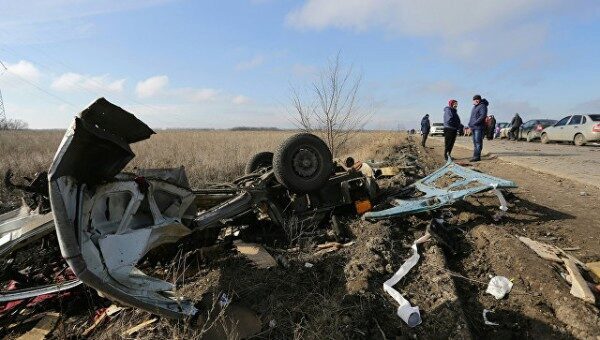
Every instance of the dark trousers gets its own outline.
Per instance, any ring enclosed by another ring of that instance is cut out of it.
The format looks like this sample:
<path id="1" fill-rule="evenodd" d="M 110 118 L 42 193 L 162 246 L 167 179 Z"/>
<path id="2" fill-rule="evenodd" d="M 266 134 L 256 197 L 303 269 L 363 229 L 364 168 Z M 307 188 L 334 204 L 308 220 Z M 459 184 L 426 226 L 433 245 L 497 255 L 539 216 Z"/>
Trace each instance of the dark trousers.
<path id="1" fill-rule="evenodd" d="M 422 143 L 421 143 L 424 148 L 425 146 L 425 144 L 428 137 L 429 131 L 425 132 L 423 132 L 422 135 Z"/>
<path id="2" fill-rule="evenodd" d="M 518 135 L 519 127 L 520 126 L 514 126 L 509 130 L 508 135 L 509 140 L 517 140 L 518 138 L 517 133 Z"/>
<path id="3" fill-rule="evenodd" d="M 473 134 L 472 136 L 474 147 L 473 159 L 479 160 L 481 156 L 481 154 L 483 147 L 483 130 L 481 129 L 474 129 L 472 130 Z"/>
<path id="4" fill-rule="evenodd" d="M 456 140 L 457 134 L 457 130 L 455 129 L 448 128 L 444 128 L 444 138 L 445 142 L 444 157 L 446 159 L 449 157 L 451 153 Z"/>

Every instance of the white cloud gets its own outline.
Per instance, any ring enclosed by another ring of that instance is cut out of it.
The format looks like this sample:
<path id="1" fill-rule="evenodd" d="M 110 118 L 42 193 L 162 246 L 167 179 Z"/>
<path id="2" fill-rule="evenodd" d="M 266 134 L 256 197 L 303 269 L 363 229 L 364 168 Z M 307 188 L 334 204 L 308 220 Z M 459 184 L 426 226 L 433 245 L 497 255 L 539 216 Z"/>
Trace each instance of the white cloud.
<path id="1" fill-rule="evenodd" d="M 186 100 L 193 102 L 202 102 L 211 101 L 216 99 L 220 91 L 214 89 L 208 88 L 192 89 L 194 88 L 185 88 L 177 90 L 177 92 L 181 93 Z"/>
<path id="2" fill-rule="evenodd" d="M 123 92 L 126 79 L 110 80 L 108 75 L 96 76 L 88 76 L 70 72 L 61 75 L 52 81 L 51 88 L 59 91 L 66 92 L 85 90 L 91 91 L 110 92 L 119 93 Z"/>
<path id="3" fill-rule="evenodd" d="M 510 0 L 496 1 L 462 0 L 453 1 L 441 0 L 373 0 L 369 1 L 359 0 L 332 1 L 326 0 L 306 0 L 303 5 L 290 12 L 286 18 L 286 23 L 293 28 L 320 30 L 330 27 L 355 31 L 361 31 L 376 29 L 399 35 L 428 38 L 447 55 L 463 61 L 475 61 L 489 59 L 490 55 L 496 59 L 488 62 L 502 61 L 503 59 L 537 49 L 545 40 L 549 26 L 546 14 L 552 11 L 560 12 L 561 6 L 567 6 L 566 2 L 561 0 Z"/>
<path id="4" fill-rule="evenodd" d="M 249 60 L 241 62 L 236 65 L 236 69 L 239 70 L 248 70 L 253 69 L 261 65 L 265 62 L 265 57 L 261 55 L 256 55 L 256 56 Z"/>
<path id="5" fill-rule="evenodd" d="M 237 95 L 232 98 L 232 103 L 238 105 L 242 105 L 247 104 L 251 102 L 250 98 L 247 97 L 242 95 Z"/>
<path id="6" fill-rule="evenodd" d="M 28 61 L 22 60 L 14 64 L 8 63 L 4 63 L 7 68 L 7 73 L 30 81 L 35 82 L 39 80 L 41 76 L 41 73 L 35 65 Z"/>
<path id="7" fill-rule="evenodd" d="M 153 97 L 159 94 L 164 91 L 169 82 L 169 78 L 165 75 L 158 76 L 154 76 L 142 81 L 138 82 L 136 86 L 136 94 L 141 98 L 146 98 Z"/>

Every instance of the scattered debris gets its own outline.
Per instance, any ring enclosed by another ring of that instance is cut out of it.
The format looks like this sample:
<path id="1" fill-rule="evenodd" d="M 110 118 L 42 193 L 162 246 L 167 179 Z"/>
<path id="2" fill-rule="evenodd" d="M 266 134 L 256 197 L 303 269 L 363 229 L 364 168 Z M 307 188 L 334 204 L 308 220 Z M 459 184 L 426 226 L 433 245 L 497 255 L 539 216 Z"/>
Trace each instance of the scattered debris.
<path id="1" fill-rule="evenodd" d="M 494 296 L 498 300 L 502 299 L 507 294 L 511 291 L 513 284 L 509 279 L 503 276 L 494 276 L 490 281 L 487 288 L 486 292 Z"/>
<path id="2" fill-rule="evenodd" d="M 21 336 L 16 339 L 18 340 L 42 340 L 55 328 L 58 321 L 60 317 L 60 314 L 55 312 L 47 312 L 42 318 L 34 327 L 34 328 Z"/>
<path id="3" fill-rule="evenodd" d="M 374 220 L 383 219 L 427 211 L 435 210 L 446 205 L 450 205 L 471 195 L 491 190 L 495 190 L 501 202 L 502 211 L 504 212 L 506 208 L 506 202 L 501 194 L 498 190 L 500 188 L 517 188 L 514 182 L 495 177 L 456 165 L 450 158 L 444 166 L 406 188 L 405 192 L 412 191 L 419 194 L 409 199 L 395 199 L 391 202 L 394 207 L 385 210 L 368 212 L 363 215 L 364 219 Z M 451 183 L 439 183 L 439 179 L 449 178 L 453 180 Z"/>
<path id="4" fill-rule="evenodd" d="M 596 283 L 600 283 L 600 261 L 596 262 L 592 262 L 586 263 L 586 267 L 587 266 L 592 277 Z"/>
<path id="5" fill-rule="evenodd" d="M 130 328 L 122 333 L 122 336 L 130 336 L 136 333 L 150 325 L 158 320 L 158 318 L 153 318 L 148 320 L 147 320 L 131 328 Z"/>
<path id="6" fill-rule="evenodd" d="M 117 314 L 122 310 L 125 308 L 121 307 L 120 307 L 113 304 L 106 308 L 104 308 L 96 314 L 94 321 L 90 327 L 86 328 L 82 334 L 85 337 L 89 336 L 96 328 L 99 325 L 107 318 Z"/>
<path id="7" fill-rule="evenodd" d="M 237 240 L 234 243 L 234 245 L 238 252 L 239 252 L 245 256 L 255 264 L 258 268 L 265 269 L 277 266 L 277 262 L 261 245 L 252 243 L 245 243 L 241 241 Z"/>
<path id="8" fill-rule="evenodd" d="M 422 322 L 418 306 L 411 306 L 410 302 L 405 299 L 398 291 L 393 288 L 417 263 L 420 257 L 417 246 L 429 240 L 430 234 L 426 233 L 425 235 L 415 241 L 411 247 L 413 253 L 411 257 L 405 261 L 395 274 L 391 278 L 384 282 L 383 287 L 384 291 L 391 295 L 399 304 L 397 311 L 397 315 L 410 327 L 414 327 L 419 325 Z"/>
<path id="9" fill-rule="evenodd" d="M 319 256 L 330 252 L 336 251 L 343 248 L 348 247 L 354 244 L 356 242 L 352 241 L 344 244 L 342 244 L 338 242 L 329 242 L 322 244 L 317 245 L 317 247 L 318 251 L 314 253 L 315 256 Z"/>
<path id="10" fill-rule="evenodd" d="M 311 263 L 307 262 L 303 265 L 307 268 L 312 268 L 314 265 Z"/>
<path id="11" fill-rule="evenodd" d="M 577 297 L 587 302 L 594 304 L 595 302 L 595 297 L 587 283 L 582 276 L 574 261 L 568 258 L 564 258 L 563 261 L 571 279 L 571 284 L 572 284 L 570 292 L 573 296 Z"/>
<path id="12" fill-rule="evenodd" d="M 483 309 L 483 317 L 485 325 L 494 326 L 499 326 L 499 324 L 494 322 L 489 321 L 487 317 L 488 312 L 489 313 L 493 313 L 493 310 Z"/>

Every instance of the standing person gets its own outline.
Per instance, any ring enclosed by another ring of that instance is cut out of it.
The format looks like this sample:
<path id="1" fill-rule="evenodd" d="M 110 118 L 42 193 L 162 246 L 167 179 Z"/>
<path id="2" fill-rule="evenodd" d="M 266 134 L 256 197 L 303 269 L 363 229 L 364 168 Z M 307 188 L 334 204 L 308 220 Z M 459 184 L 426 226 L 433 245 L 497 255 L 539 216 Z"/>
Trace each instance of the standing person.
<path id="1" fill-rule="evenodd" d="M 520 128 L 523 123 L 522 119 L 521 118 L 518 113 L 515 113 L 515 115 L 512 120 L 511 123 L 511 128 L 508 134 L 509 140 L 514 140 L 515 142 L 518 138 L 518 133 Z"/>
<path id="2" fill-rule="evenodd" d="M 487 100 L 482 98 L 480 95 L 475 95 L 473 98 L 473 106 L 468 126 L 472 129 L 472 135 L 474 147 L 474 151 L 473 156 L 469 161 L 475 162 L 480 161 L 481 157 L 481 153 L 483 146 L 483 136 L 485 120 L 487 116 L 487 107 L 489 104 Z"/>
<path id="3" fill-rule="evenodd" d="M 463 127 L 460 121 L 460 118 L 457 113 L 458 102 L 452 98 L 448 103 L 448 106 L 444 108 L 444 140 L 445 142 L 444 157 L 446 160 L 450 157 L 456 138 L 459 129 L 462 129 Z"/>
<path id="4" fill-rule="evenodd" d="M 429 115 L 427 114 L 422 118 L 421 125 L 422 143 L 421 143 L 424 148 L 428 135 L 430 131 L 430 126 Z"/>
<path id="5" fill-rule="evenodd" d="M 494 138 L 495 131 L 496 125 L 496 120 L 494 116 L 495 115 L 490 115 L 486 121 L 486 138 L 489 140 L 493 140 Z"/>

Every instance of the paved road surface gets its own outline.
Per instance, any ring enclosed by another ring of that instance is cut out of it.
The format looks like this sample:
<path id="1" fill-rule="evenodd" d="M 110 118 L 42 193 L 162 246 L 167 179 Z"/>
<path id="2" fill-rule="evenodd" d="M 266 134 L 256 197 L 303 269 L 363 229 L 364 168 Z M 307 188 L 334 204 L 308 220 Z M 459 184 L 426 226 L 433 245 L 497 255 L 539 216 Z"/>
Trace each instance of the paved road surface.
<path id="1" fill-rule="evenodd" d="M 542 144 L 538 142 L 531 143 L 525 142 L 515 142 L 504 140 L 495 140 L 491 141 L 485 140 L 484 145 L 483 154 L 497 155 L 502 160 L 556 176 L 573 180 L 583 184 L 595 186 L 600 188 L 600 145 L 578 147 L 573 145 L 561 144 Z M 458 137 L 455 146 L 462 147 L 472 150 L 472 141 L 470 137 Z M 434 137 L 436 144 L 443 143 L 443 138 L 438 137 Z"/>

